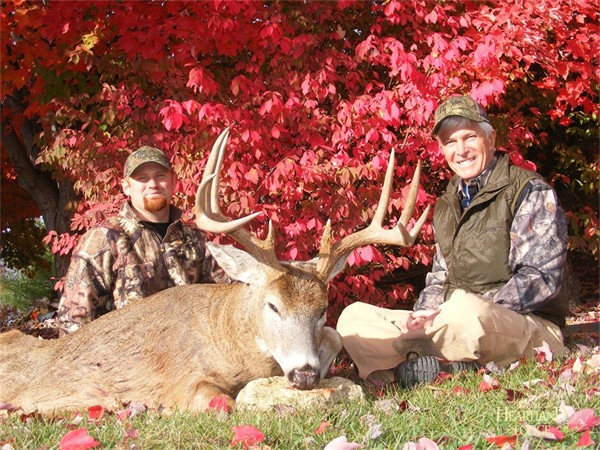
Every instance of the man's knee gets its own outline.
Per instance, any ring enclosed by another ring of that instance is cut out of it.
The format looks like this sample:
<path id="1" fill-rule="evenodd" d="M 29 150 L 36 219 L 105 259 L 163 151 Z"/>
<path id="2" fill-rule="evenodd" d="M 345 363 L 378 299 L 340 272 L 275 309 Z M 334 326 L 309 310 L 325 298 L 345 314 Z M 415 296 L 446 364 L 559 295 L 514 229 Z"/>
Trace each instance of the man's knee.
<path id="1" fill-rule="evenodd" d="M 344 308 L 338 319 L 336 328 L 339 334 L 343 336 L 354 334 L 359 327 L 360 322 L 364 319 L 367 311 L 371 305 L 360 302 L 355 302 Z"/>

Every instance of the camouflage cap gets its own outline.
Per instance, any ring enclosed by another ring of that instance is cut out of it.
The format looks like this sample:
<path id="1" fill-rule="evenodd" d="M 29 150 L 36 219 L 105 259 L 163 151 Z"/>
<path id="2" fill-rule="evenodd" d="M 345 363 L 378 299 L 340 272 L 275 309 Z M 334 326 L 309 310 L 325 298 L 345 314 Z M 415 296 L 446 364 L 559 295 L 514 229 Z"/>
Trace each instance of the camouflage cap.
<path id="1" fill-rule="evenodd" d="M 129 177 L 134 171 L 138 167 L 142 164 L 152 162 L 159 164 L 169 170 L 172 170 L 169 160 L 163 152 L 155 147 L 147 146 L 143 146 L 130 154 L 125 162 L 124 173 L 125 178 Z"/>
<path id="2" fill-rule="evenodd" d="M 441 104 L 434 113 L 434 120 L 435 122 L 432 133 L 436 136 L 440 123 L 446 118 L 452 116 L 458 116 L 466 118 L 476 122 L 490 122 L 486 112 L 474 99 L 469 96 L 456 96 L 448 99 Z"/>

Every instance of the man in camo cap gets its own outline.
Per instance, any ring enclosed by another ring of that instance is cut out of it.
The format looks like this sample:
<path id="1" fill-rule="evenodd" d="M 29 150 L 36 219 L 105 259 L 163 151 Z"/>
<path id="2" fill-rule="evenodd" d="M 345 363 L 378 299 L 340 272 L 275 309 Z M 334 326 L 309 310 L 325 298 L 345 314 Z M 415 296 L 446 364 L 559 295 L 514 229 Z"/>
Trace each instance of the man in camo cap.
<path id="1" fill-rule="evenodd" d="M 74 253 L 65 279 L 64 292 L 60 300 L 57 317 L 60 335 L 75 331 L 84 324 L 109 311 L 173 286 L 194 283 L 230 282 L 208 251 L 204 234 L 191 224 L 181 221 L 182 211 L 171 204 L 176 178 L 169 160 L 163 151 L 151 146 L 143 146 L 129 155 L 125 163 L 122 188 L 128 199 L 121 207 L 119 213 L 98 226 L 89 229 L 82 237 Z"/>
<path id="2" fill-rule="evenodd" d="M 567 230 L 565 217 L 553 189 L 536 173 L 511 165 L 508 155 L 495 149 L 496 133 L 484 109 L 470 96 L 457 96 L 447 100 L 435 111 L 433 133 L 450 168 L 455 173 L 446 191 L 436 202 L 433 221 L 435 230 L 436 250 L 432 268 L 412 312 L 386 309 L 359 302 L 352 304 L 341 313 L 337 327 L 361 377 L 376 376 L 395 378 L 404 388 L 431 381 L 441 372 L 454 372 L 492 362 L 504 367 L 524 356 L 534 356 L 534 349 L 546 343 L 555 355 L 564 351 L 561 328 L 569 311 L 567 291 L 561 288 L 566 255 Z"/>

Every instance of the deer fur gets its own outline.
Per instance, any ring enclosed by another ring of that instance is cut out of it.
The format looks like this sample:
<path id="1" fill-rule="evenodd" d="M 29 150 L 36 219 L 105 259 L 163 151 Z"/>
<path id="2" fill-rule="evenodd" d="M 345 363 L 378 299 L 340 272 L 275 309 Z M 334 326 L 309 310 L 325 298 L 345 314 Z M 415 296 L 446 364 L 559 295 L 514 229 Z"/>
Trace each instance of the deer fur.
<path id="1" fill-rule="evenodd" d="M 254 284 L 198 284 L 174 287 L 104 315 L 74 333 L 55 340 L 43 340 L 14 330 L 0 335 L 0 400 L 25 411 L 51 412 L 62 409 L 71 410 L 97 405 L 115 409 L 131 401 L 143 402 L 150 407 L 160 406 L 194 411 L 207 409 L 211 399 L 226 394 L 231 407 L 238 392 L 251 380 L 285 374 L 292 385 L 295 371 L 313 369 L 314 381 L 308 387 L 312 388 L 326 373 L 333 359 L 341 349 L 341 339 L 335 330 L 324 326 L 327 301 L 325 284 L 307 272 L 288 266 L 288 272 L 267 283 L 256 261 L 249 254 L 230 246 L 210 246 L 214 254 L 230 258 L 223 266 L 238 262 L 240 267 L 250 264 L 255 267 L 241 275 L 227 272 L 249 281 L 253 276 Z"/>

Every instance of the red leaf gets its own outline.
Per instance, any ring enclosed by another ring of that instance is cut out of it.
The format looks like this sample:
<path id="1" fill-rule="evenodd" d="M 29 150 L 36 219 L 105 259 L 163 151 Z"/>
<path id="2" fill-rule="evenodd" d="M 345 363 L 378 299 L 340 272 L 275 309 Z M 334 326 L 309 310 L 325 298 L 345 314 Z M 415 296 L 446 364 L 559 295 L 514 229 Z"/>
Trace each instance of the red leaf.
<path id="1" fill-rule="evenodd" d="M 538 438 L 557 441 L 562 441 L 564 438 L 564 433 L 560 430 L 558 428 L 546 425 L 541 425 L 536 427 L 528 424 L 523 424 L 524 427 L 528 435 Z"/>
<path id="2" fill-rule="evenodd" d="M 357 443 L 353 442 L 348 442 L 346 436 L 339 436 L 331 441 L 325 446 L 324 450 L 351 450 L 356 449 L 361 447 L 361 445 Z"/>
<path id="3" fill-rule="evenodd" d="M 517 436 L 518 435 L 508 436 L 504 436 L 500 435 L 502 436 L 496 436 L 486 437 L 485 440 L 490 443 L 495 445 L 500 448 L 501 448 L 506 444 L 513 446 L 516 444 Z"/>
<path id="4" fill-rule="evenodd" d="M 460 387 L 461 386 L 455 386 L 451 391 L 452 394 L 455 395 L 459 395 L 466 394 L 470 391 L 468 389 Z"/>
<path id="5" fill-rule="evenodd" d="M 593 410 L 588 408 L 575 412 L 567 422 L 569 429 L 573 429 L 578 432 L 584 431 L 599 425 L 600 423 L 600 418 L 596 416 Z"/>
<path id="6" fill-rule="evenodd" d="M 99 442 L 95 441 L 92 437 L 88 435 L 88 430 L 85 428 L 80 428 L 69 432 L 64 435 L 59 444 L 59 450 L 83 450 L 95 447 L 99 445 Z"/>
<path id="7" fill-rule="evenodd" d="M 279 139 L 280 135 L 280 131 L 277 126 L 273 126 L 271 129 L 271 134 L 273 138 L 278 139 Z"/>
<path id="8" fill-rule="evenodd" d="M 468 444 L 464 445 L 458 448 L 457 450 L 471 450 L 473 449 L 473 445 L 471 444 Z"/>
<path id="9" fill-rule="evenodd" d="M 99 420 L 103 415 L 104 413 L 104 409 L 103 407 L 99 405 L 95 405 L 88 408 L 88 420 L 93 421 Z"/>
<path id="10" fill-rule="evenodd" d="M 314 430 L 314 434 L 321 434 L 330 424 L 330 423 L 326 421 L 322 421 L 319 426 Z"/>
<path id="11" fill-rule="evenodd" d="M 452 376 L 453 375 L 443 371 L 438 374 L 437 375 L 434 381 L 434 382 L 439 383 L 452 378 Z"/>
<path id="12" fill-rule="evenodd" d="M 182 125 L 185 118 L 183 114 L 183 110 L 181 106 L 178 102 L 174 101 L 168 101 L 168 105 L 162 108 L 159 113 L 159 116 L 163 117 L 163 124 L 167 130 L 178 130 Z"/>
<path id="13" fill-rule="evenodd" d="M 553 354 L 547 342 L 545 341 L 544 340 L 542 346 L 533 349 L 536 351 L 536 358 L 539 363 L 550 362 L 551 362 L 553 358 Z"/>
<path id="14" fill-rule="evenodd" d="M 511 389 L 506 389 L 506 398 L 508 402 L 511 402 L 524 397 L 524 395 L 522 392 Z"/>
<path id="15" fill-rule="evenodd" d="M 227 403 L 227 401 L 228 397 L 224 394 L 216 397 L 214 397 L 210 400 L 208 408 L 212 410 L 219 411 L 229 412 L 229 407 Z"/>
<path id="16" fill-rule="evenodd" d="M 498 381 L 487 374 L 484 374 L 483 377 L 484 378 L 480 383 L 477 389 L 481 392 L 486 392 L 491 390 L 495 390 L 499 389 L 500 386 Z"/>
<path id="17" fill-rule="evenodd" d="M 232 429 L 234 433 L 234 437 L 230 443 L 230 448 L 241 443 L 244 449 L 245 449 L 258 443 L 263 442 L 265 438 L 262 432 L 250 425 L 244 425 L 240 426 L 234 426 Z"/>
<path id="18" fill-rule="evenodd" d="M 585 447 L 590 446 L 595 444 L 595 441 L 593 441 L 590 435 L 590 431 L 588 428 L 581 436 L 576 446 L 577 447 Z"/>
<path id="19" fill-rule="evenodd" d="M 139 432 L 137 429 L 133 428 L 128 428 L 123 439 L 123 442 L 125 442 L 130 439 L 135 439 L 139 438 Z"/>

